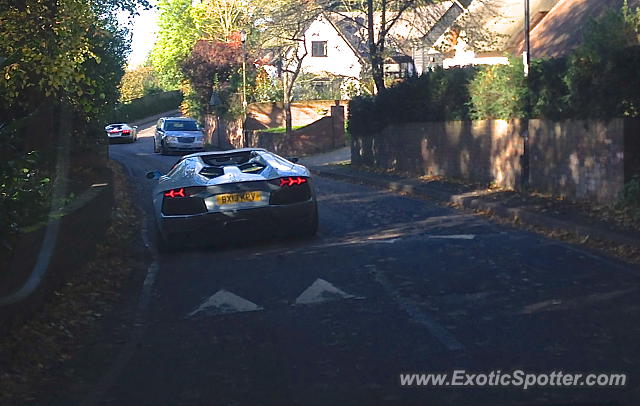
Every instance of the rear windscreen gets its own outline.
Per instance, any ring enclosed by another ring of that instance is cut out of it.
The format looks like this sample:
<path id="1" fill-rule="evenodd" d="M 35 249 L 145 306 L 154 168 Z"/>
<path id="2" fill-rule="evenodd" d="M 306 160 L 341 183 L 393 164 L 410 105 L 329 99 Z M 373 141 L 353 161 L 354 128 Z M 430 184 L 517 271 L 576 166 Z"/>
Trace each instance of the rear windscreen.
<path id="1" fill-rule="evenodd" d="M 167 121 L 165 124 L 165 131 L 198 131 L 197 124 L 193 121 Z"/>
<path id="2" fill-rule="evenodd" d="M 249 162 L 253 158 L 257 157 L 256 153 L 252 151 L 243 151 L 243 152 L 221 155 L 217 155 L 201 156 L 202 160 L 208 165 L 215 166 L 226 166 L 230 165 L 237 166 Z"/>

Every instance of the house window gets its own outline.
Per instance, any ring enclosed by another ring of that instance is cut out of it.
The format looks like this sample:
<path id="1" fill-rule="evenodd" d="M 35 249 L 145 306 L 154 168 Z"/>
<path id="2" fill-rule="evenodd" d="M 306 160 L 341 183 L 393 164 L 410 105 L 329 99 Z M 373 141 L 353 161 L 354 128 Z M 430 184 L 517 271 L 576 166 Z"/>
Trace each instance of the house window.
<path id="1" fill-rule="evenodd" d="M 312 41 L 312 57 L 326 57 L 327 55 L 327 41 Z"/>

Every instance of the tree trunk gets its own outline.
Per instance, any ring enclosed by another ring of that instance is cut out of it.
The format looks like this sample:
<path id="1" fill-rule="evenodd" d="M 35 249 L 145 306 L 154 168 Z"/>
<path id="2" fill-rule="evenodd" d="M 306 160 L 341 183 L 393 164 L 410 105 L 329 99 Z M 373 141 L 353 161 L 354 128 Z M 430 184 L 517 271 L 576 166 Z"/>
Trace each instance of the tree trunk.
<path id="1" fill-rule="evenodd" d="M 283 74 L 283 101 L 285 124 L 285 131 L 287 136 L 291 136 L 293 131 L 292 127 L 291 106 L 290 102 L 291 96 L 291 87 L 289 81 L 289 73 L 285 71 Z"/>
<path id="2" fill-rule="evenodd" d="M 373 0 L 367 0 L 367 34 L 371 65 L 372 76 L 375 86 L 376 94 L 385 88 L 382 60 L 378 47 L 376 43 L 374 27 L 374 12 L 375 12 Z"/>

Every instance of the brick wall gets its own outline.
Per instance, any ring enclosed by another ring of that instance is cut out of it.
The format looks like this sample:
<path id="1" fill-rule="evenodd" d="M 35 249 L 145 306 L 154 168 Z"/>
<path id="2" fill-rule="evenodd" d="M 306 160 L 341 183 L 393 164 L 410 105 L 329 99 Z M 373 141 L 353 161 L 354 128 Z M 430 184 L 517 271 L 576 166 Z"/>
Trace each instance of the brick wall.
<path id="1" fill-rule="evenodd" d="M 406 171 L 418 174 L 440 175 L 452 178 L 460 178 L 480 182 L 492 182 L 499 186 L 514 189 L 518 187 L 522 176 L 521 157 L 524 151 L 523 124 L 520 120 L 485 120 L 445 122 L 417 123 L 389 127 L 369 137 L 353 136 L 352 147 L 352 161 L 355 165 L 362 164 Z M 640 119 L 616 119 L 609 122 L 569 120 L 558 122 L 543 120 L 529 120 L 529 185 L 534 190 L 575 199 L 588 199 L 603 202 L 608 202 L 617 199 L 624 183 L 640 172 Z"/>
<path id="2" fill-rule="evenodd" d="M 303 156 L 331 150 L 345 145 L 345 136 L 344 127 L 345 119 L 344 106 L 328 106 L 329 114 L 299 129 L 293 131 L 291 137 L 281 133 L 268 133 L 257 131 L 247 131 L 247 137 L 243 137 L 242 124 L 240 120 L 230 121 L 219 119 L 213 115 L 206 115 L 205 120 L 205 139 L 207 143 L 218 149 L 229 149 L 247 147 L 254 147 L 263 148 L 281 155 L 288 155 Z"/>
<path id="3" fill-rule="evenodd" d="M 291 136 L 281 133 L 275 134 L 273 133 L 257 132 L 252 133 L 248 140 L 249 146 L 254 147 L 263 148 L 281 155 L 294 156 L 303 156 L 332 150 L 345 145 L 344 128 L 344 110 L 343 106 L 330 106 L 331 115 L 322 118 L 302 128 L 293 131 Z"/>
<path id="4" fill-rule="evenodd" d="M 245 126 L 248 131 L 256 131 L 270 128 L 285 127 L 283 103 L 279 102 L 265 102 L 263 103 L 253 103 L 248 105 L 247 110 L 247 118 Z M 291 103 L 292 123 L 293 126 L 305 126 L 331 114 L 331 107 L 336 104 L 336 100 L 320 100 L 316 101 L 308 101 Z M 340 101 L 340 104 L 346 108 L 348 107 L 348 101 Z"/>

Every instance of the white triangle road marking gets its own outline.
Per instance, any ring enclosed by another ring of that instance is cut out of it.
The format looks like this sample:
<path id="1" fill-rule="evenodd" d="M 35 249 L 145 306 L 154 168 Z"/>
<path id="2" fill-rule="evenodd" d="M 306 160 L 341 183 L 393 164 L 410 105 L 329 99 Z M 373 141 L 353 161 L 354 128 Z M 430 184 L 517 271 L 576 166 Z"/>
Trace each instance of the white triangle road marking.
<path id="1" fill-rule="evenodd" d="M 209 315 L 231 314 L 234 313 L 256 311 L 263 310 L 263 308 L 248 300 L 225 290 L 220 290 L 210 297 L 196 309 L 187 315 L 187 317 L 192 317 L 202 312 L 206 312 Z"/>
<path id="2" fill-rule="evenodd" d="M 337 288 L 333 285 L 325 280 L 321 279 L 316 279 L 316 281 L 312 284 L 303 292 L 299 295 L 294 304 L 310 304 L 343 299 L 361 299 L 361 298 L 347 293 Z"/>
<path id="3" fill-rule="evenodd" d="M 475 235 L 471 234 L 460 234 L 458 235 L 430 235 L 429 238 L 438 239 L 458 239 L 471 240 L 475 238 Z"/>

